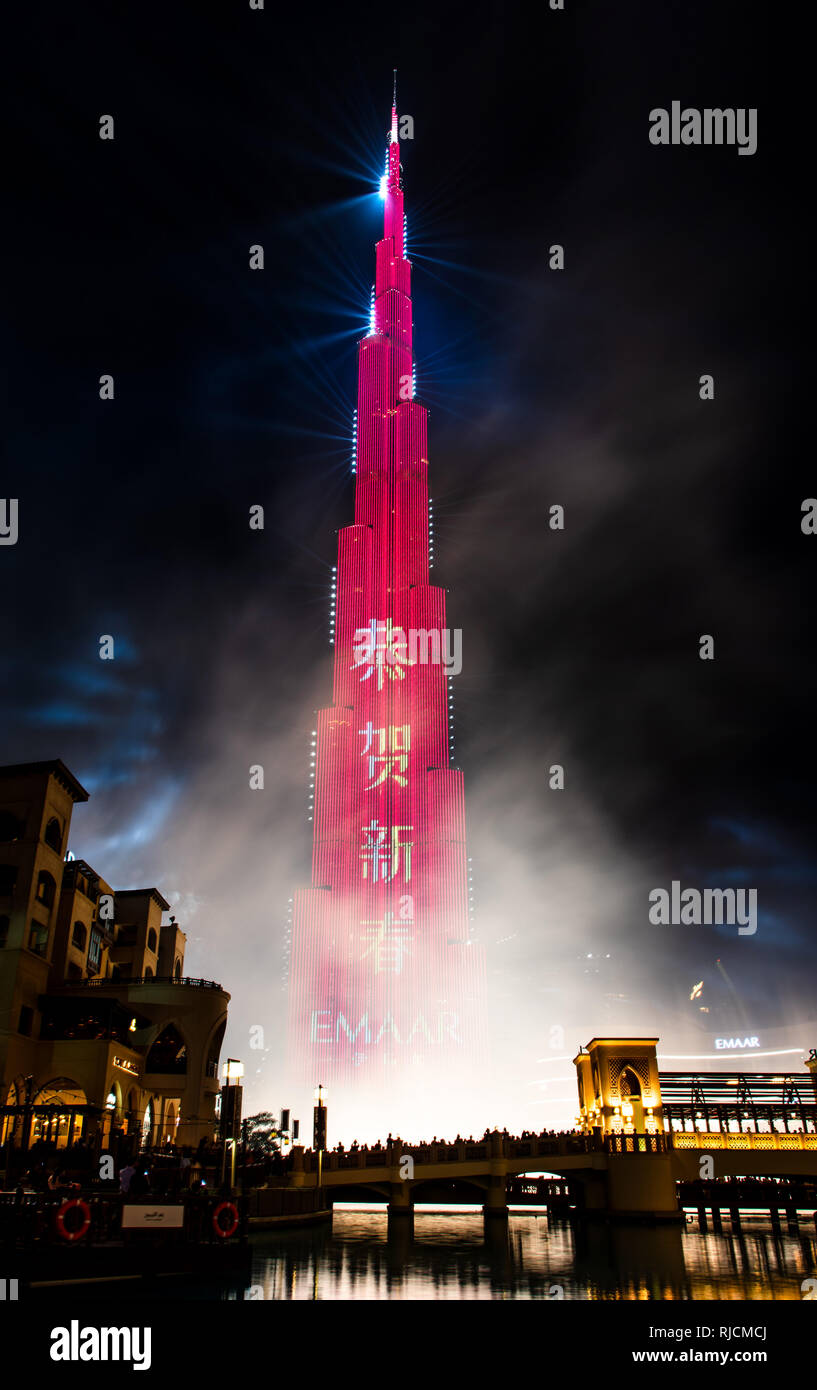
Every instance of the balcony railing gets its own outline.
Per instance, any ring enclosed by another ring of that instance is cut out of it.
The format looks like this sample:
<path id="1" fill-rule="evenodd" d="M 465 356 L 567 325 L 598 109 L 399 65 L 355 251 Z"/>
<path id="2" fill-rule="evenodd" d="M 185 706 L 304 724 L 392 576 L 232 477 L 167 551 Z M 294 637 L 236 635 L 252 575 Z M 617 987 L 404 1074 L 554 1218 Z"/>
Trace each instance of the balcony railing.
<path id="1" fill-rule="evenodd" d="M 88 979 L 73 982 L 67 987 L 73 990 L 77 988 L 100 988 L 105 987 L 118 988 L 148 985 L 166 985 L 181 986 L 222 991 L 221 983 L 210 980 L 192 977 L 155 976 L 133 977 L 121 975 L 111 977 Z"/>

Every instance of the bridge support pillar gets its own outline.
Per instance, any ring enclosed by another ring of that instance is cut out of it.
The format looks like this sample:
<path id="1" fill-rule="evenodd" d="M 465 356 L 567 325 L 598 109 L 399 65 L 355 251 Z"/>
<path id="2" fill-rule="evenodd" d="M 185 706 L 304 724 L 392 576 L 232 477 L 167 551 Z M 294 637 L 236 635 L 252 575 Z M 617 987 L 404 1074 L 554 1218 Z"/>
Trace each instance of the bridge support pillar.
<path id="1" fill-rule="evenodd" d="M 486 1228 L 490 1227 L 495 1228 L 503 1224 L 507 1226 L 508 1216 L 508 1209 L 506 1191 L 506 1180 L 504 1175 L 491 1175 L 486 1193 L 486 1200 L 483 1206 L 483 1215 Z"/>
<path id="2" fill-rule="evenodd" d="M 304 1150 L 303 1146 L 297 1145 L 291 1149 L 290 1160 L 290 1166 L 289 1185 L 293 1187 L 302 1187 L 306 1185 L 306 1176 L 304 1154 Z"/>
<path id="3" fill-rule="evenodd" d="M 594 1217 L 605 1213 L 608 1206 L 606 1173 L 602 1170 L 595 1171 L 589 1170 L 580 1175 L 578 1182 L 579 1199 L 578 1206 L 578 1215 L 583 1216 Z"/>
<path id="4" fill-rule="evenodd" d="M 611 1216 L 656 1220 L 684 1220 L 679 1207 L 670 1153 L 644 1155 L 638 1154 L 607 1155 L 607 1210 Z"/>
<path id="5" fill-rule="evenodd" d="M 390 1183 L 390 1198 L 387 1209 L 388 1233 L 388 1240 L 404 1240 L 413 1238 L 414 1209 L 410 1187 L 408 1182 Z"/>

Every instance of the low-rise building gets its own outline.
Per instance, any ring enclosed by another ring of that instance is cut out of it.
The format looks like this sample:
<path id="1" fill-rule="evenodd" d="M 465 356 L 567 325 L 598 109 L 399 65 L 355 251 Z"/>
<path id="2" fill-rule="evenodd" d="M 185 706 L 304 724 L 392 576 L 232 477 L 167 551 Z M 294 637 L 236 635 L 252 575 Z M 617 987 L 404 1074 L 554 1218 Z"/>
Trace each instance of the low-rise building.
<path id="1" fill-rule="evenodd" d="M 0 1146 L 9 1140 L 19 1149 L 44 1138 L 64 1147 L 83 1138 L 96 1147 L 114 1147 L 115 1142 L 194 1145 L 214 1137 L 219 1055 L 227 1020 L 229 996 L 218 983 L 184 976 L 185 937 L 158 888 L 115 891 L 86 860 L 66 856 L 73 808 L 89 795 L 61 760 L 0 767 Z"/>

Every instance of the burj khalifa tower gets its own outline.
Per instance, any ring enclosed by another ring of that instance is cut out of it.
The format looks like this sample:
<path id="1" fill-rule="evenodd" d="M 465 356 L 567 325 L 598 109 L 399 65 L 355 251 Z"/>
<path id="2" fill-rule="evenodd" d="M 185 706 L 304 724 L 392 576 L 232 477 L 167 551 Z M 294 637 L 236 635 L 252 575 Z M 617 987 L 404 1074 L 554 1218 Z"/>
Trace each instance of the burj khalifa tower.
<path id="1" fill-rule="evenodd" d="M 447 627 L 445 588 L 430 583 L 428 412 L 415 393 L 411 263 L 405 253 L 406 226 L 396 88 L 388 137 L 383 234 L 375 249 L 375 280 L 370 330 L 358 345 L 354 521 L 338 533 L 332 703 L 317 712 L 313 742 L 315 784 L 311 884 L 294 894 L 289 999 L 289 1071 L 303 1081 L 372 1084 L 401 1072 L 414 1084 L 464 1073 L 478 1065 L 485 1048 L 485 949 L 472 939 L 463 775 L 451 756 L 452 636 Z"/>

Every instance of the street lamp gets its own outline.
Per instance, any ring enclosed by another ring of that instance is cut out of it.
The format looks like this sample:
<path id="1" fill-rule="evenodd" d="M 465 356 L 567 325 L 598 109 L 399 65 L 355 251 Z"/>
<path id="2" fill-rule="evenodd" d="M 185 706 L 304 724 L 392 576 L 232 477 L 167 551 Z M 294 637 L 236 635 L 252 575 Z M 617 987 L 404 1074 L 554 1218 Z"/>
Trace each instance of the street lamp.
<path id="1" fill-rule="evenodd" d="M 317 1188 L 320 1189 L 322 1182 L 322 1158 L 323 1152 L 326 1147 L 327 1127 L 327 1111 L 325 1103 L 326 1089 L 322 1084 L 318 1084 L 314 1092 L 315 1106 L 313 1112 L 313 1148 L 316 1152 L 318 1160 L 317 1173 Z"/>
<path id="2" fill-rule="evenodd" d="M 231 1150 L 231 1172 L 230 1187 L 235 1187 L 236 1144 L 241 1131 L 241 1120 L 243 1089 L 239 1082 L 244 1073 L 244 1066 L 239 1060 L 228 1058 L 223 1067 L 223 1076 L 225 1080 L 221 1093 L 220 1131 L 224 1146 L 222 1168 L 222 1180 L 226 1175 L 226 1157 L 228 1145 Z"/>

